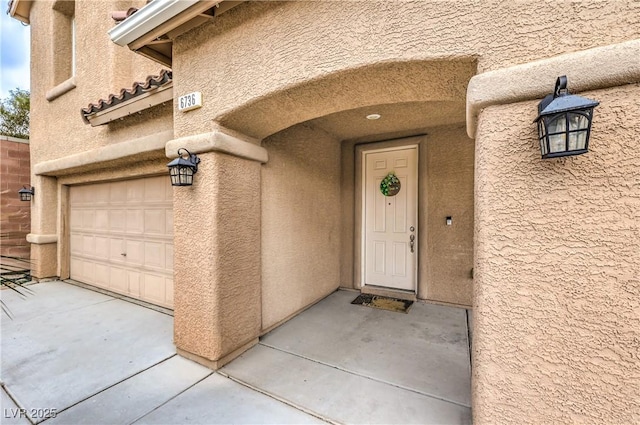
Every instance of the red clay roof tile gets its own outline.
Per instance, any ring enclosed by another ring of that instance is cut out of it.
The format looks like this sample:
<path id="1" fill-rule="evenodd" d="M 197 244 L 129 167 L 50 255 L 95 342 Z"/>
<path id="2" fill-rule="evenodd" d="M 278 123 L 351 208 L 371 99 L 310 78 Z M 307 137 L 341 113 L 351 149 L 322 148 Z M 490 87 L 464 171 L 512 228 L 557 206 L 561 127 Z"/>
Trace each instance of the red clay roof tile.
<path id="1" fill-rule="evenodd" d="M 172 70 L 162 69 L 159 75 L 155 76 L 151 75 L 146 78 L 145 82 L 135 82 L 131 89 L 122 88 L 118 94 L 110 94 L 106 99 L 101 99 L 94 103 L 89 104 L 88 107 L 81 109 L 81 114 L 83 119 L 86 124 L 90 123 L 88 117 L 94 114 L 108 109 L 145 93 L 156 88 L 164 85 L 172 81 Z"/>

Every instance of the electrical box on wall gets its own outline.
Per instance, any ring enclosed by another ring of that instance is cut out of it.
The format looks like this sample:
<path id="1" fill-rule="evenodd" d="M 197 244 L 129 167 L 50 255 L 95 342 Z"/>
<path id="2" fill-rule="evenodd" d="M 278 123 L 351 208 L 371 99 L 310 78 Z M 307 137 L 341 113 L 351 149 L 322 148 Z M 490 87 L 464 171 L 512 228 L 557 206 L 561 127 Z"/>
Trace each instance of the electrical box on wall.
<path id="1" fill-rule="evenodd" d="M 193 92 L 185 95 L 180 96 L 178 99 L 178 111 L 185 112 L 202 107 L 202 96 L 201 92 Z"/>

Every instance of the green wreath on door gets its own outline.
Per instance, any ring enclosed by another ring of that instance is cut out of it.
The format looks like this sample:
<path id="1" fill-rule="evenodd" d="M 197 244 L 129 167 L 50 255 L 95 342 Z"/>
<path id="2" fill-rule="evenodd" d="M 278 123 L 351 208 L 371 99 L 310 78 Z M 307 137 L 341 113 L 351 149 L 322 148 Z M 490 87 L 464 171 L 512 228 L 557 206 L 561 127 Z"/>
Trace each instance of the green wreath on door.
<path id="1" fill-rule="evenodd" d="M 394 196 L 398 194 L 401 188 L 401 184 L 399 179 L 393 171 L 388 173 L 386 177 L 381 181 L 380 185 L 380 189 L 381 193 L 385 196 Z"/>

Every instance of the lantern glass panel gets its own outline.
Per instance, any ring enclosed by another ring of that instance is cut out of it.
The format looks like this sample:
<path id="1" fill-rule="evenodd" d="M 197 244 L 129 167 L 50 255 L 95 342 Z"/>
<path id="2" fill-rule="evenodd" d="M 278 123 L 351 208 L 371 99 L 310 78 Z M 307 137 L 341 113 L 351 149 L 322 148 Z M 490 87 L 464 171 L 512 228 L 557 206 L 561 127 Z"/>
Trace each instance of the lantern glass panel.
<path id="1" fill-rule="evenodd" d="M 546 155 L 548 152 L 546 140 L 546 128 L 544 124 L 544 120 L 539 120 L 538 123 L 538 129 L 540 146 L 542 154 L 542 155 Z"/>
<path id="2" fill-rule="evenodd" d="M 553 117 L 549 120 L 547 125 L 548 127 L 548 133 L 551 134 L 558 133 L 566 131 L 566 118 L 565 114 L 560 114 Z"/>
<path id="3" fill-rule="evenodd" d="M 175 166 L 170 169 L 170 174 L 171 182 L 173 186 L 183 186 L 192 185 L 193 181 L 193 168 L 186 166 Z"/>
<path id="4" fill-rule="evenodd" d="M 588 129 L 589 121 L 586 115 L 575 113 L 568 113 L 569 121 L 569 131 L 578 130 L 583 130 Z"/>
<path id="5" fill-rule="evenodd" d="M 568 150 L 572 151 L 577 150 L 585 149 L 586 145 L 587 131 L 586 130 L 582 131 L 573 132 L 569 133 L 569 143 Z"/>
<path id="6" fill-rule="evenodd" d="M 566 130 L 567 122 L 565 114 L 562 114 L 555 116 L 549 120 L 547 125 L 548 135 L 549 152 L 552 153 L 562 152 L 566 150 Z"/>

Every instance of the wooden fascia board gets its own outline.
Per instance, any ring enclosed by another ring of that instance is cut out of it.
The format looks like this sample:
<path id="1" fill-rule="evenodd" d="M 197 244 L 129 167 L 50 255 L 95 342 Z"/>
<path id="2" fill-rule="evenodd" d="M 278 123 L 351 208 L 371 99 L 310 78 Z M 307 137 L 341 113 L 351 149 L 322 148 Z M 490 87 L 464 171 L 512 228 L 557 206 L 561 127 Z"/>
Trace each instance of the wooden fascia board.
<path id="1" fill-rule="evenodd" d="M 153 106 L 155 106 L 173 99 L 173 84 L 171 83 L 152 91 L 145 93 L 127 101 L 110 108 L 87 117 L 91 126 L 93 127 L 106 124 L 110 122 L 144 110 Z"/>
<path id="2" fill-rule="evenodd" d="M 32 6 L 33 0 L 13 0 L 9 13 L 10 16 L 26 24 L 30 24 L 30 11 Z"/>
<path id="3" fill-rule="evenodd" d="M 145 46 L 137 50 L 136 52 L 150 59 L 160 63 L 170 68 L 172 67 L 172 58 L 168 57 L 160 52 L 153 49 L 153 45 Z"/>

